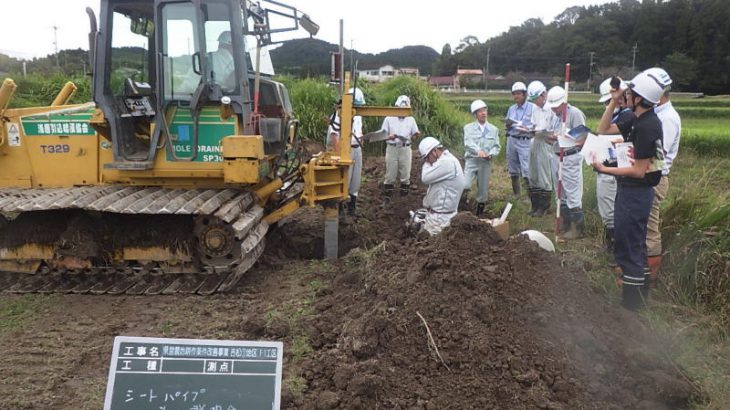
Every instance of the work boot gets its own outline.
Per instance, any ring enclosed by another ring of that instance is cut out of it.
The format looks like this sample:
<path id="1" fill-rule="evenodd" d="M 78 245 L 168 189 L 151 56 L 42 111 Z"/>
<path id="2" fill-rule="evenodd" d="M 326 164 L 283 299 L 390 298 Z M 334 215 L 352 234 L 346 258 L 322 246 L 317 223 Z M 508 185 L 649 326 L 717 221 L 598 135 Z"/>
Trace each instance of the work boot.
<path id="1" fill-rule="evenodd" d="M 385 206 L 389 204 L 392 198 L 394 190 L 394 185 L 392 184 L 384 184 L 383 197 L 383 205 Z"/>
<path id="2" fill-rule="evenodd" d="M 521 191 L 520 185 L 519 176 L 511 176 L 511 179 L 512 187 L 515 199 L 519 199 Z"/>
<path id="3" fill-rule="evenodd" d="M 533 216 L 538 217 L 545 215 L 550 208 L 551 192 L 549 191 L 536 190 L 535 193 L 538 209 L 534 212 Z"/>
<path id="4" fill-rule="evenodd" d="M 658 281 L 658 276 L 660 272 L 662 258 L 661 254 L 657 256 L 649 256 L 647 259 L 647 263 L 649 271 L 649 284 L 651 288 L 655 288 Z"/>
<path id="5" fill-rule="evenodd" d="M 627 309 L 633 311 L 637 311 L 644 306 L 644 297 L 642 293 L 643 285 L 631 284 L 627 284 L 627 280 L 625 277 L 622 284 L 622 306 Z"/>
<path id="6" fill-rule="evenodd" d="M 477 205 L 475 215 L 477 217 L 481 217 L 484 212 L 485 207 L 485 203 L 483 202 L 479 202 L 481 203 L 477 203 Z"/>
<path id="7" fill-rule="evenodd" d="M 563 237 L 568 240 L 577 239 L 582 236 L 583 229 L 584 225 L 584 217 L 583 212 L 581 208 L 573 208 L 569 210 L 570 216 L 570 222 L 569 226 L 568 231 L 564 233 Z"/>
<path id="8" fill-rule="evenodd" d="M 400 196 L 403 197 L 408 195 L 410 186 L 409 184 L 405 184 L 401 183 L 400 188 Z"/>
<path id="9" fill-rule="evenodd" d="M 560 234 L 564 234 L 569 231 L 571 220 L 570 210 L 566 204 L 560 204 Z"/>
<path id="10" fill-rule="evenodd" d="M 527 177 L 523 177 L 524 189 L 528 192 L 531 190 L 529 180 Z M 527 198 L 525 198 L 525 202 L 528 202 Z"/>
<path id="11" fill-rule="evenodd" d="M 531 206 L 531 208 L 528 214 L 531 216 L 538 216 L 536 215 L 540 208 L 540 202 L 539 192 L 536 192 L 538 191 L 532 189 L 528 189 L 528 195 L 530 200 Z"/>
<path id="12" fill-rule="evenodd" d="M 347 206 L 347 214 L 350 216 L 354 217 L 356 216 L 356 212 L 357 196 L 355 195 L 350 195 L 350 199 Z"/>
<path id="13" fill-rule="evenodd" d="M 604 233 L 604 245 L 607 252 L 612 254 L 614 250 L 614 232 L 615 232 L 613 228 L 605 228 Z"/>

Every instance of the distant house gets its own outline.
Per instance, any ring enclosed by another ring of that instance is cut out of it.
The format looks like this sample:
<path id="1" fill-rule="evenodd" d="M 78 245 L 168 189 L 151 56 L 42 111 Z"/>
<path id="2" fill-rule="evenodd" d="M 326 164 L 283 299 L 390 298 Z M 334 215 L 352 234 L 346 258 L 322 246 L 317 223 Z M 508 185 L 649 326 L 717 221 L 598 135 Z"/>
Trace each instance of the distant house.
<path id="1" fill-rule="evenodd" d="M 466 88 L 470 86 L 474 86 L 479 84 L 483 84 L 485 78 L 483 70 L 479 69 L 458 69 L 454 77 L 454 88 Z"/>
<path id="2" fill-rule="evenodd" d="M 418 68 L 405 67 L 401 68 L 396 68 L 391 65 L 386 65 L 378 68 L 362 70 L 357 71 L 360 78 L 368 81 L 377 82 L 382 82 L 394 77 L 403 75 L 419 77 L 420 73 Z"/>
<path id="3" fill-rule="evenodd" d="M 454 76 L 432 76 L 428 78 L 428 82 L 430 86 L 441 89 L 450 89 L 454 88 Z"/>

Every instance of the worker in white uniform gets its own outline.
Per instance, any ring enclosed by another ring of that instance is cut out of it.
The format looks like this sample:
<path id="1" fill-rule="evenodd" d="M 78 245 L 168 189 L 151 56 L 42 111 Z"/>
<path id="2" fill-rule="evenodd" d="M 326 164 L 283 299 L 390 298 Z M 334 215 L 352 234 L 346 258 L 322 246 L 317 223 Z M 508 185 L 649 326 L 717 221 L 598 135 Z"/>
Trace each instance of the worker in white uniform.
<path id="1" fill-rule="evenodd" d="M 427 193 L 423 200 L 423 206 L 427 211 L 423 227 L 430 235 L 435 235 L 450 224 L 450 220 L 456 215 L 460 199 L 465 185 L 464 180 L 464 173 L 458 159 L 442 146 L 438 140 L 432 137 L 425 137 L 418 146 L 420 156 L 424 162 L 421 174 L 422 183 L 428 185 Z"/>
<path id="2" fill-rule="evenodd" d="M 527 101 L 527 86 L 522 82 L 515 82 L 512 87 L 512 97 L 515 102 L 507 111 L 505 120 L 507 140 L 506 141 L 506 156 L 508 169 L 511 179 L 513 191 L 515 198 L 520 198 L 520 177 L 522 177 L 527 190 L 529 187 L 529 157 L 530 143 L 532 136 L 529 131 L 533 127 L 530 122 L 534 105 Z"/>
<path id="3" fill-rule="evenodd" d="M 582 170 L 582 157 L 580 153 L 582 145 L 577 145 L 563 150 L 562 167 L 562 188 L 560 194 L 560 210 L 562 222 L 560 230 L 564 239 L 576 239 L 582 235 L 584 224 L 584 216 L 582 208 L 583 179 Z M 561 133 L 562 112 L 565 107 L 567 111 L 566 122 L 566 132 L 580 125 L 585 125 L 586 119 L 582 111 L 567 103 L 566 90 L 559 86 L 555 86 L 548 91 L 546 106 L 555 113 L 552 129 L 554 135 L 547 139 L 547 142 L 552 144 L 554 155 L 552 156 L 554 187 L 558 190 L 558 174 L 560 163 L 560 148 L 557 136 Z"/>
<path id="4" fill-rule="evenodd" d="M 669 94 L 671 89 L 672 79 L 665 70 L 656 67 L 643 71 L 660 85 L 664 91 L 654 111 L 662 123 L 663 135 L 663 146 L 665 151 L 664 160 L 665 166 L 662 172 L 663 176 L 658 184 L 654 188 L 654 197 L 647 227 L 647 262 L 650 272 L 650 282 L 652 286 L 656 283 L 661 265 L 662 253 L 662 248 L 660 226 L 661 222 L 660 207 L 662 200 L 666 197 L 669 187 L 669 180 L 668 176 L 673 162 L 678 152 L 681 133 L 681 118 L 671 103 Z"/>
<path id="5" fill-rule="evenodd" d="M 362 126 L 362 116 L 354 116 L 352 122 L 350 144 L 350 157 L 353 162 L 349 168 L 348 174 L 349 182 L 348 186 L 349 200 L 347 207 L 347 211 L 350 216 L 356 216 L 356 212 L 358 193 L 361 184 L 362 162 L 362 151 L 361 144 L 363 135 Z M 336 150 L 338 149 L 340 130 L 340 122 L 339 115 L 335 115 L 334 120 L 330 123 L 327 134 L 328 136 L 328 143 L 331 148 Z M 363 92 L 358 88 L 352 88 L 347 92 L 353 95 L 353 105 L 360 106 L 365 104 L 365 100 Z"/>
<path id="6" fill-rule="evenodd" d="M 530 143 L 528 170 L 529 170 L 529 194 L 532 206 L 530 215 L 538 217 L 542 216 L 550 209 L 552 188 L 553 190 L 551 159 L 553 153 L 550 145 L 545 143 L 545 134 L 553 125 L 555 114 L 545 104 L 547 97 L 547 89 L 541 81 L 533 81 L 528 86 L 528 99 L 533 105 L 531 120 L 534 136 Z"/>
<path id="7" fill-rule="evenodd" d="M 223 31 L 218 38 L 218 49 L 210 53 L 211 59 L 211 80 L 219 85 L 224 92 L 230 92 L 235 90 L 236 85 L 235 68 L 232 47 L 232 40 L 230 31 Z"/>
<path id="8" fill-rule="evenodd" d="M 474 100 L 471 105 L 470 109 L 476 120 L 464 126 L 464 131 L 466 190 L 469 191 L 475 177 L 477 181 L 477 193 L 476 200 L 477 204 L 475 215 L 482 216 L 488 196 L 489 182 L 491 173 L 492 161 L 499 153 L 501 149 L 497 127 L 487 122 L 488 114 L 487 104 L 482 100 Z"/>
<path id="9" fill-rule="evenodd" d="M 400 196 L 407 196 L 410 186 L 410 177 L 412 162 L 412 156 L 411 145 L 420 134 L 418 127 L 415 120 L 412 116 L 404 117 L 398 117 L 390 116 L 385 118 L 381 128 L 388 134 L 386 153 L 386 168 L 384 184 L 384 204 L 388 204 L 392 197 L 396 182 L 400 182 Z M 395 107 L 411 107 L 410 98 L 405 95 L 400 95 L 395 102 Z"/>

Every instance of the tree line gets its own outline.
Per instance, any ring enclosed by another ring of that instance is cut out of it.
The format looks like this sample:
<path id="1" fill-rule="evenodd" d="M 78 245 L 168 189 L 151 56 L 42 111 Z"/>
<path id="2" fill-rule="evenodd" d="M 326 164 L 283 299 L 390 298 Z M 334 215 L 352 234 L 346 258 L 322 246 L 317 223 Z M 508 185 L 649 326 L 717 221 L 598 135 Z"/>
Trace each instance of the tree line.
<path id="1" fill-rule="evenodd" d="M 643 0 L 621 0 L 601 5 L 569 7 L 547 25 L 539 19 L 528 19 L 524 23 L 482 43 L 474 36 L 466 36 L 454 50 L 446 43 L 434 68 L 434 75 L 452 75 L 458 67 L 488 69 L 489 73 L 521 73 L 527 78 L 533 78 L 532 74 L 562 77 L 565 63 L 571 63 L 571 78 L 586 85 L 590 77 L 593 87 L 610 75 L 619 74 L 629 78 L 635 71 L 654 66 L 662 66 L 672 75 L 676 89 L 717 94 L 730 92 L 730 23 L 730 0 Z"/>

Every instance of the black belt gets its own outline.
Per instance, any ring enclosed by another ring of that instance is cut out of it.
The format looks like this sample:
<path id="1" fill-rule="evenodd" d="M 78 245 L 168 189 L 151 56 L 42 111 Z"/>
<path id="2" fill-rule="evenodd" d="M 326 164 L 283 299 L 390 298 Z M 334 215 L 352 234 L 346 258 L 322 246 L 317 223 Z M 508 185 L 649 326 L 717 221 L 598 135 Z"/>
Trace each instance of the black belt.
<path id="1" fill-rule="evenodd" d="M 510 137 L 518 139 L 530 139 L 533 137 L 529 136 L 515 135 L 510 135 Z"/>
<path id="2" fill-rule="evenodd" d="M 430 208 L 429 208 L 426 210 L 430 213 L 437 214 L 449 214 L 454 212 L 456 211 L 452 211 L 444 212 L 436 211 Z"/>
<path id="3" fill-rule="evenodd" d="M 567 150 L 563 152 L 563 156 L 569 156 L 581 152 L 581 149 L 577 147 L 573 147 L 573 148 Z M 554 153 L 559 156 L 561 154 L 558 152 Z"/>
<path id="4" fill-rule="evenodd" d="M 396 143 L 388 143 L 388 145 L 393 146 L 397 148 L 406 147 L 410 147 L 411 145 L 411 143 L 409 142 L 407 143 L 400 143 L 402 144 Z"/>
<path id="5" fill-rule="evenodd" d="M 351 145 L 351 148 L 360 148 L 360 145 Z"/>

